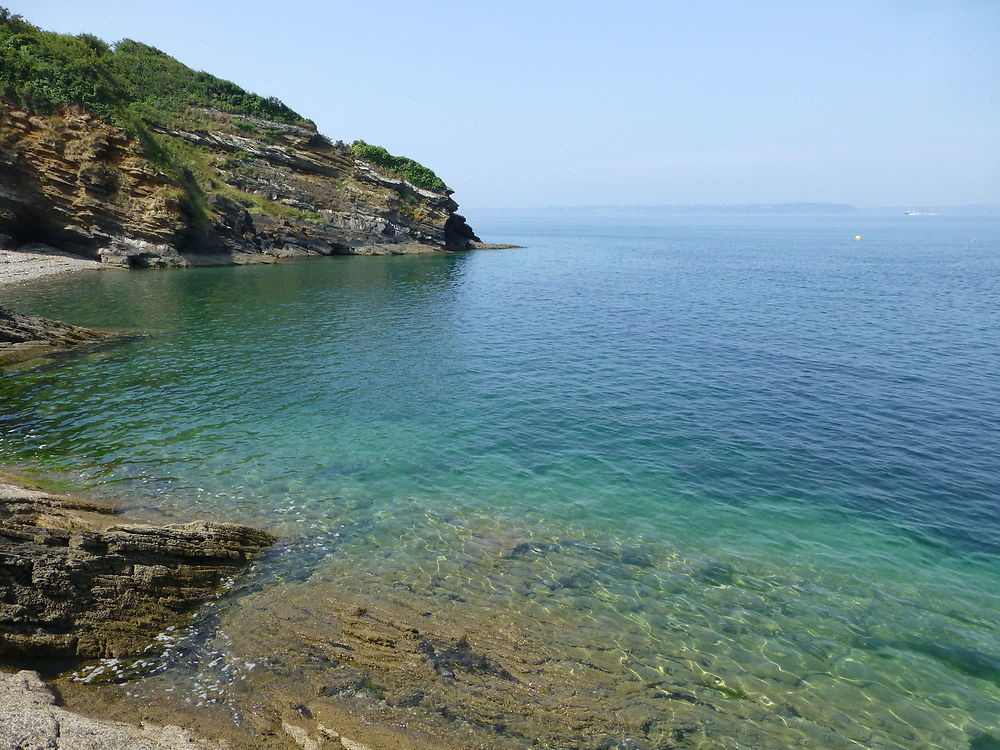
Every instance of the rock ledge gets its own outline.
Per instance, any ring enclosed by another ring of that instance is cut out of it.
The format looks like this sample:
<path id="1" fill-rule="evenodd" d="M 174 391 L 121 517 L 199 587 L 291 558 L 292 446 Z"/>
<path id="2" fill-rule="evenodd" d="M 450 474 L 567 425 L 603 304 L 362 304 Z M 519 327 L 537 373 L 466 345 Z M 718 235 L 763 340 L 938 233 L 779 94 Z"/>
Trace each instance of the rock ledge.
<path id="1" fill-rule="evenodd" d="M 269 534 L 246 526 L 229 523 L 198 522 L 162 525 L 124 524 L 111 506 L 92 501 L 57 495 L 16 484 L 0 475 L 0 656 L 52 660 L 121 656 L 140 652 L 162 629 L 183 619 L 196 604 L 212 596 L 219 585 L 275 540 Z"/>
<path id="2" fill-rule="evenodd" d="M 55 351 L 87 342 L 95 341 L 114 335 L 43 318 L 25 315 L 0 307 L 0 365 L 24 361 Z"/>

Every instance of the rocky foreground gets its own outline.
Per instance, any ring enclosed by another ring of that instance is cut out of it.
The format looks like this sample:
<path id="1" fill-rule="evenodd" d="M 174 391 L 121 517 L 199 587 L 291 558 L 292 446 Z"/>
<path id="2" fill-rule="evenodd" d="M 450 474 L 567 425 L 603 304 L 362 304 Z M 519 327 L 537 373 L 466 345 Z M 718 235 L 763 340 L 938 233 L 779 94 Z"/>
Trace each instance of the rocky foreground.
<path id="1" fill-rule="evenodd" d="M 58 706 L 54 696 L 36 672 L 22 671 L 14 674 L 0 672 L 0 750 L 76 750 L 80 748 L 91 750 L 188 750 L 213 748 L 218 746 L 192 737 L 176 726 L 161 727 L 147 724 L 139 727 L 119 722 L 104 722 L 80 716 Z"/>
<path id="2" fill-rule="evenodd" d="M 9 664 L 35 663 L 49 667 L 79 659 L 133 654 L 142 650 L 165 628 L 182 620 L 195 605 L 215 594 L 220 584 L 238 571 L 275 540 L 267 533 L 237 524 L 199 522 L 161 525 L 124 523 L 110 505 L 51 493 L 0 476 L 0 659 Z M 127 748 L 174 749 L 212 746 L 193 739 L 177 727 L 136 726 L 87 719 L 59 707 L 55 698 L 36 672 L 23 671 L 13 674 L 0 672 L 0 748 Z"/>
<path id="3" fill-rule="evenodd" d="M 215 742 L 194 736 L 189 732 L 173 724 L 161 725 L 143 721 L 138 725 L 121 721 L 101 720 L 80 715 L 59 706 L 57 698 L 36 672 L 23 670 L 16 673 L 0 673 L 0 750 L 242 750 L 250 746 L 228 737 Z M 353 740 L 322 724 L 317 724 L 311 732 L 300 725 L 282 721 L 281 732 L 259 740 L 252 747 L 313 750 L 376 750 L 369 745 Z M 392 742 L 382 747 L 401 747 Z"/>
<path id="4" fill-rule="evenodd" d="M 343 712 L 335 715 L 337 730 L 316 720 L 305 709 L 284 711 L 284 716 L 258 705 L 253 729 L 238 730 L 227 717 L 210 717 L 199 725 L 213 741 L 199 737 L 173 723 L 194 718 L 166 706 L 118 711 L 101 695 L 94 696 L 85 685 L 62 681 L 56 694 L 36 671 L 15 669 L 30 663 L 51 672 L 87 658 L 131 656 L 143 651 L 158 634 L 180 622 L 199 603 L 209 598 L 275 539 L 265 532 L 232 523 L 197 522 L 178 524 L 125 523 L 110 505 L 51 493 L 0 474 L 0 665 L 0 750 L 162 750 L 227 749 L 373 750 L 377 747 L 428 748 L 395 736 L 393 730 L 365 727 Z M 94 719 L 61 706 L 59 694 L 67 690 L 83 691 L 73 696 L 75 707 L 112 718 Z M 372 746 L 341 735 L 343 727 L 369 735 L 387 732 L 389 738 Z"/>

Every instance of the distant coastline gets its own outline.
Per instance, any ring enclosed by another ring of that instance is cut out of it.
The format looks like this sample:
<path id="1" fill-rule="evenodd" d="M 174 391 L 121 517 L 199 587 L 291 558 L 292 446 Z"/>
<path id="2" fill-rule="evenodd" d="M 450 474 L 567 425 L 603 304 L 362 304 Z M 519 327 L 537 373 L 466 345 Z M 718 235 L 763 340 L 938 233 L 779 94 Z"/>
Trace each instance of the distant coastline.
<path id="1" fill-rule="evenodd" d="M 857 207 L 851 204 L 812 202 L 794 203 L 685 204 L 586 205 L 530 207 L 506 207 L 475 211 L 481 215 L 637 215 L 901 215 L 908 211 L 915 211 L 922 215 L 969 216 L 1000 216 L 1000 204 L 937 205 L 933 204 L 915 204 L 892 206 Z"/>
<path id="2" fill-rule="evenodd" d="M 814 214 L 846 214 L 855 213 L 859 210 L 852 205 L 833 203 L 749 203 L 745 204 L 664 204 L 608 205 L 554 206 L 531 208 L 504 208 L 496 209 L 496 213 L 522 213 L 527 214 L 542 213 L 635 214 Z"/>

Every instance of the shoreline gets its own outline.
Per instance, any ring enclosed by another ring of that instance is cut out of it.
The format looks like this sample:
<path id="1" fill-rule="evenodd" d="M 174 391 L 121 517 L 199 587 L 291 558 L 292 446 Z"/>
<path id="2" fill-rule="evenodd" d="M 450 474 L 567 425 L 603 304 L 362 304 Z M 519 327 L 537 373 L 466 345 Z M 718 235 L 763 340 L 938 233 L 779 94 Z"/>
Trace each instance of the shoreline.
<path id="1" fill-rule="evenodd" d="M 18 249 L 0 249 L 0 287 L 28 282 L 52 276 L 88 270 L 104 270 L 112 268 L 96 260 L 91 260 L 52 248 L 48 246 L 35 244 Z"/>
<path id="2" fill-rule="evenodd" d="M 160 634 L 154 653 L 117 661 L 93 660 L 49 677 L 49 686 L 71 712 L 103 721 L 181 728 L 188 734 L 224 744 L 230 750 L 317 748 L 443 750 L 471 747 L 496 750 L 534 746 L 596 748 L 624 746 L 650 750 L 671 737 L 669 728 L 648 728 L 663 721 L 689 732 L 707 717 L 718 721 L 718 691 L 706 686 L 667 684 L 664 675 L 625 658 L 643 639 L 642 633 L 619 632 L 620 644 L 584 611 L 570 607 L 576 579 L 599 564 L 610 569 L 625 563 L 641 575 L 651 563 L 640 552 L 556 539 L 525 537 L 499 523 L 469 527 L 472 557 L 449 560 L 432 579 L 374 575 L 345 560 L 339 574 L 312 581 L 273 579 L 265 569 L 280 566 L 281 544 L 258 574 L 243 576 L 218 605 L 208 602 L 189 627 Z M 556 593 L 538 577 L 554 566 L 569 577 L 562 604 L 550 612 L 552 601 L 523 600 L 524 611 L 496 606 L 499 584 L 533 580 L 541 592 Z M 470 570 L 485 573 L 490 582 L 452 586 Z"/>
<path id="3" fill-rule="evenodd" d="M 111 264 L 83 257 L 42 244 L 31 244 L 15 248 L 5 247 L 0 242 L 0 287 L 26 283 L 54 276 L 87 271 L 124 271 L 133 270 L 129 266 Z M 252 265 L 268 265 L 284 261 L 344 255 L 365 256 L 463 253 L 473 250 L 488 250 L 521 249 L 521 245 L 475 241 L 468 250 L 453 250 L 414 245 L 359 248 L 357 252 L 324 254 L 310 253 L 291 253 L 284 255 L 276 255 L 256 253 L 236 253 L 229 255 L 210 254 L 185 256 L 186 264 L 167 265 L 162 268 L 173 270 L 190 267 Z"/>

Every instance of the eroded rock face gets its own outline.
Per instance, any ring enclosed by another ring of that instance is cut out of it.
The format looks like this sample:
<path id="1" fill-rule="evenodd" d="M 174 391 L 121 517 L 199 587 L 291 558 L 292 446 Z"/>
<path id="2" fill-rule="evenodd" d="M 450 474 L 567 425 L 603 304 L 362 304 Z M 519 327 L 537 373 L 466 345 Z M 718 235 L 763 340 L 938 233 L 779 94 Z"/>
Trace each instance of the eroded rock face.
<path id="1" fill-rule="evenodd" d="M 220 583 L 237 572 L 274 539 L 267 533 L 238 524 L 198 522 L 166 525 L 121 524 L 110 506 L 24 487 L 0 479 L 0 654 L 44 658 L 88 658 L 125 655 L 139 651 L 167 626 L 177 621 L 195 605 L 213 595 Z"/>
<path id="2" fill-rule="evenodd" d="M 26 360 L 56 350 L 104 338 L 110 334 L 38 317 L 25 315 L 0 307 L 0 365 Z"/>
<path id="3" fill-rule="evenodd" d="M 190 127 L 157 130 L 153 135 L 162 146 L 199 153 L 196 171 L 187 170 L 183 179 L 171 177 L 148 160 L 139 141 L 90 114 L 69 106 L 47 117 L 20 111 L 0 101 L 0 232 L 14 246 L 40 242 L 119 267 L 158 267 L 265 262 L 284 257 L 339 254 L 390 254 L 469 249 L 478 238 L 460 214 L 448 188 L 441 192 L 424 189 L 384 172 L 341 143 L 332 143 L 310 127 L 237 116 L 208 109 L 192 111 Z"/>
<path id="4" fill-rule="evenodd" d="M 103 250 L 128 241 L 138 241 L 166 248 L 176 247 L 187 227 L 181 211 L 181 192 L 145 158 L 140 143 L 85 111 L 69 107 L 47 117 L 19 111 L 0 101 L 0 231 L 23 244 L 39 242 L 97 259 Z"/>

